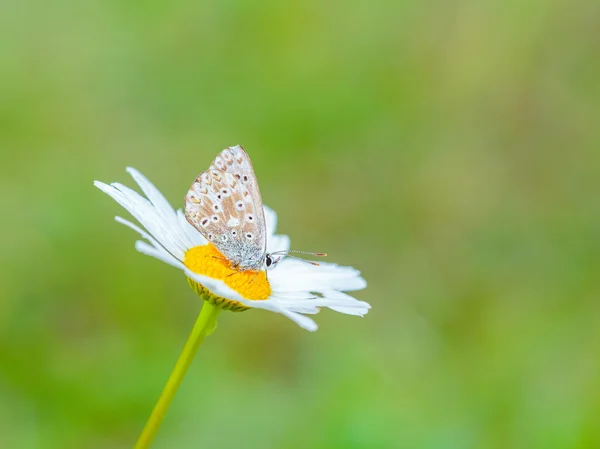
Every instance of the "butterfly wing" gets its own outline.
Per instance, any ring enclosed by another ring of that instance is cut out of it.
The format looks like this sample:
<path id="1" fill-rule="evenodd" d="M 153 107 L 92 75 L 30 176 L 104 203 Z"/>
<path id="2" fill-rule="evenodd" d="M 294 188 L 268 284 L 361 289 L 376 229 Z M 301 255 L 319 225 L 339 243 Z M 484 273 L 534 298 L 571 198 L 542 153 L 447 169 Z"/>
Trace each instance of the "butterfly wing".
<path id="1" fill-rule="evenodd" d="M 266 249 L 266 231 L 264 211 L 256 177 L 248 155 L 240 145 L 226 149 L 219 153 L 208 170 L 200 174 L 192 184 L 185 198 L 185 215 L 187 220 L 235 266 L 243 270 L 260 270 L 263 266 Z"/>

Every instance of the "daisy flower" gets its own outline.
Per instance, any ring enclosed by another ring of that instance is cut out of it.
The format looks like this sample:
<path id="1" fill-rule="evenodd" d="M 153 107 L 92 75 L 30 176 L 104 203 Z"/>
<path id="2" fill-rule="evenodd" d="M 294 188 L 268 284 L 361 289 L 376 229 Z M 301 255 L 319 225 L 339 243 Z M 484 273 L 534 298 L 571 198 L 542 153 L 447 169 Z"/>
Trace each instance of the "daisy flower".
<path id="1" fill-rule="evenodd" d="M 192 288 L 205 300 L 222 309 L 240 311 L 255 308 L 279 313 L 289 318 L 306 330 L 315 331 L 318 325 L 305 314 L 315 314 L 324 307 L 344 314 L 362 316 L 368 312 L 370 305 L 343 292 L 363 289 L 367 285 L 357 269 L 328 263 L 313 264 L 285 256 L 270 268 L 264 267 L 259 270 L 240 270 L 229 260 L 190 223 L 182 210 L 175 210 L 155 186 L 138 171 L 132 168 L 126 168 L 145 196 L 119 183 L 106 184 L 99 181 L 94 182 L 95 186 L 110 196 L 129 212 L 142 227 L 118 216 L 116 220 L 138 233 L 145 241 L 137 241 L 135 247 L 139 252 L 153 257 L 184 272 Z M 263 205 L 267 255 L 275 253 L 286 254 L 290 247 L 290 239 L 287 235 L 276 234 L 277 214 L 271 209 Z"/>

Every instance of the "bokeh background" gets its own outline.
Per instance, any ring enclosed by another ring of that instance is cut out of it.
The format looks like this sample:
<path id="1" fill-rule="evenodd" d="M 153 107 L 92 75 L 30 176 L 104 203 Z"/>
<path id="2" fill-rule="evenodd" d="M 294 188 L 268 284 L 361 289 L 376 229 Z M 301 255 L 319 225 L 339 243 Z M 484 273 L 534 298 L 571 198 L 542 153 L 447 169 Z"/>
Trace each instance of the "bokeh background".
<path id="1" fill-rule="evenodd" d="M 359 267 L 370 285 L 355 296 L 374 305 L 364 319 L 324 311 L 317 316 L 320 331 L 308 334 L 283 317 L 260 311 L 222 314 L 218 330 L 201 349 L 156 439 L 155 448 L 427 448 L 599 448 L 600 440 L 600 5 L 591 1 L 358 1 L 90 2 L 24 0 L 0 3 L 0 264 L 0 448 L 131 448 L 166 380 L 201 306 L 180 272 L 133 250 L 136 234 L 112 220 L 123 209 L 91 185 L 94 179 L 134 184 L 123 169 L 130 164 L 145 173 L 178 208 L 191 181 L 226 145 L 243 144 L 253 159 L 264 201 L 279 212 L 279 231 L 292 235 L 293 248 L 329 252 L 331 261 Z"/>

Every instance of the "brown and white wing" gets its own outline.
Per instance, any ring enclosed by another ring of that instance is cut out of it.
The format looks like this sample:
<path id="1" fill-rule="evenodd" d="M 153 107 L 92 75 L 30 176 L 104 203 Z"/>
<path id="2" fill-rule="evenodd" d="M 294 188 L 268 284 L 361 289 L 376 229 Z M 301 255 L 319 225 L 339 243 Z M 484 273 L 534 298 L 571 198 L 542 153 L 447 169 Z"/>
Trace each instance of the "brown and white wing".
<path id="1" fill-rule="evenodd" d="M 256 270 L 262 269 L 266 248 L 266 230 L 263 206 L 257 181 L 248 155 L 240 146 L 224 149 L 213 162 L 208 170 L 199 175 L 190 188 L 185 198 L 185 215 L 188 221 L 229 260 L 239 269 Z"/>

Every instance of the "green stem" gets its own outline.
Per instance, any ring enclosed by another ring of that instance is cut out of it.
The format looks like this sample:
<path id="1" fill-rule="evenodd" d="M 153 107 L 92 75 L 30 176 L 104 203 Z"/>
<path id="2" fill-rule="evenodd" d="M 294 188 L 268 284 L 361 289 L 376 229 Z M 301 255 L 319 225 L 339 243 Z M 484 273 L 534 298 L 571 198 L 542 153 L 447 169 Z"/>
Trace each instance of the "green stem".
<path id="1" fill-rule="evenodd" d="M 145 449 L 149 448 L 176 392 L 200 345 L 203 341 L 206 335 L 210 335 L 214 329 L 216 324 L 216 319 L 221 309 L 204 300 L 204 304 L 179 358 L 164 388 L 162 393 L 151 414 L 134 448 L 135 449 Z"/>

